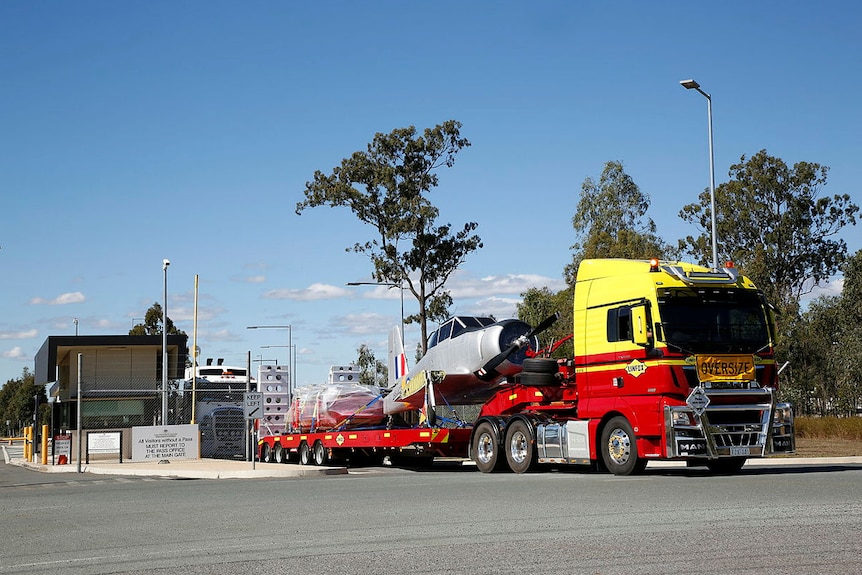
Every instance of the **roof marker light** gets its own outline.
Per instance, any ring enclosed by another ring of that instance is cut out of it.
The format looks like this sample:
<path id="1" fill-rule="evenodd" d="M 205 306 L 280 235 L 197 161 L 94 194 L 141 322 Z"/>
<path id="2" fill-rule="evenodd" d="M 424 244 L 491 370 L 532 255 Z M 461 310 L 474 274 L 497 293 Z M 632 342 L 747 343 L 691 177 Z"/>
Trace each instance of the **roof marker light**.
<path id="1" fill-rule="evenodd" d="M 650 266 L 650 272 L 658 272 L 659 270 L 659 262 L 658 258 L 652 258 L 649 260 Z"/>

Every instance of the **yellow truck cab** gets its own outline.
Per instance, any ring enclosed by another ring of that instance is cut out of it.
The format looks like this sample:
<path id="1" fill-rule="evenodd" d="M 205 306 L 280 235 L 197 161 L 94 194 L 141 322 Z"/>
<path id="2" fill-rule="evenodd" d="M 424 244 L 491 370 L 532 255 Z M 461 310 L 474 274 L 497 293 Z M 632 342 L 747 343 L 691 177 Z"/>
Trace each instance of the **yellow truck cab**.
<path id="1" fill-rule="evenodd" d="M 642 469 L 649 459 L 683 459 L 708 465 L 713 471 L 730 472 L 740 469 L 747 458 L 794 450 L 791 406 L 776 405 L 777 373 L 774 356 L 774 324 L 769 306 L 755 284 L 730 265 L 718 271 L 682 262 L 672 263 L 615 259 L 584 260 L 579 267 L 574 298 L 574 370 L 578 393 L 577 418 L 587 419 L 607 468 L 624 475 Z"/>

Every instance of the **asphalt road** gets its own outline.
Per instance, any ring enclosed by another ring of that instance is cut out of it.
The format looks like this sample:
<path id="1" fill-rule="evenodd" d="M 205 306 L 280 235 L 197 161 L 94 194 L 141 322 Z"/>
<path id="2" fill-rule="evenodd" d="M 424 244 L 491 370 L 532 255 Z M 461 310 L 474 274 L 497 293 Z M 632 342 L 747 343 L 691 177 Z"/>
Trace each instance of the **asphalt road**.
<path id="1" fill-rule="evenodd" d="M 862 464 L 746 468 L 738 476 L 711 476 L 699 469 L 648 469 L 644 476 L 622 478 L 596 473 L 552 472 L 522 475 L 486 475 L 469 468 L 441 467 L 426 471 L 379 468 L 359 469 L 347 475 L 302 479 L 182 480 L 79 474 L 44 474 L 0 463 L 0 521 L 4 536 L 0 552 L 0 574 L 134 574 L 411 573 L 581 573 L 590 575 L 691 573 L 731 574 L 862 573 Z"/>

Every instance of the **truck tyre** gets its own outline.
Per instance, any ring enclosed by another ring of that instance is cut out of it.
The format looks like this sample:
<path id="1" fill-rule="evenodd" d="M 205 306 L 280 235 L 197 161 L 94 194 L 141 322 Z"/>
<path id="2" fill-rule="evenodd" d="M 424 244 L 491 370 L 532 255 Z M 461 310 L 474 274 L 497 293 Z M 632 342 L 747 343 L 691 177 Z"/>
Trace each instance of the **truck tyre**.
<path id="1" fill-rule="evenodd" d="M 607 422 L 602 431 L 600 443 L 600 449 L 604 463 L 608 470 L 615 475 L 626 475 L 637 474 L 643 471 L 646 466 L 646 460 L 638 456 L 635 434 L 631 425 L 625 417 L 617 416 Z"/>
<path id="2" fill-rule="evenodd" d="M 320 441 L 316 441 L 313 447 L 313 456 L 314 464 L 318 466 L 323 466 L 327 464 L 329 459 L 328 454 L 326 449 Z"/>
<path id="3" fill-rule="evenodd" d="M 280 442 L 275 444 L 274 453 L 274 459 L 276 463 L 287 463 L 287 451 L 281 446 Z"/>
<path id="4" fill-rule="evenodd" d="M 310 465 L 312 462 L 312 457 L 311 450 L 308 445 L 304 440 L 300 445 L 298 450 L 299 458 L 299 463 L 302 465 Z"/>
<path id="5" fill-rule="evenodd" d="M 558 360 L 546 358 L 528 358 L 523 361 L 522 368 L 523 372 L 535 373 L 554 374 L 558 373 L 559 369 L 557 361 Z"/>
<path id="6" fill-rule="evenodd" d="M 543 387 L 555 385 L 559 383 L 555 375 L 546 373 L 532 372 L 522 372 L 520 375 L 520 382 L 522 385 L 536 387 Z"/>
<path id="7" fill-rule="evenodd" d="M 516 473 L 524 473 L 530 470 L 534 467 L 537 457 L 535 446 L 535 441 L 529 426 L 523 420 L 517 420 L 509 425 L 506 435 L 505 445 L 506 447 L 506 459 L 511 470 Z"/>
<path id="8" fill-rule="evenodd" d="M 505 461 L 505 457 L 500 457 L 500 447 L 498 433 L 495 427 L 487 421 L 480 424 L 477 428 L 473 437 L 472 450 L 473 458 L 479 470 L 484 473 L 490 473 L 502 470 Z"/>
<path id="9" fill-rule="evenodd" d="M 714 474 L 721 474 L 728 475 L 738 473 L 742 468 L 746 462 L 746 457 L 733 457 L 735 458 L 720 459 L 707 462 L 706 465 L 710 472 Z"/>
<path id="10" fill-rule="evenodd" d="M 272 450 L 267 442 L 261 443 L 261 449 L 259 457 L 261 462 L 268 463 L 272 462 Z"/>

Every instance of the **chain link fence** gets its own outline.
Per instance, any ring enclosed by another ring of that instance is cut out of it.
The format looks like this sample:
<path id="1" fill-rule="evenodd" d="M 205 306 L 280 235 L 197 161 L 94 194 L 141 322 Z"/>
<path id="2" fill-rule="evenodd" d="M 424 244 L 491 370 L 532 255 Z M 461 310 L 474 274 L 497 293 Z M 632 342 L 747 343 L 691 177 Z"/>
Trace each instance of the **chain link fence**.
<path id="1" fill-rule="evenodd" d="M 152 364 L 139 366 L 127 360 L 108 363 L 100 357 L 98 362 L 84 357 L 80 388 L 81 424 L 83 432 L 115 430 L 130 430 L 134 427 L 147 426 L 198 424 L 201 436 L 201 457 L 246 459 L 253 448 L 242 440 L 250 437 L 243 411 L 244 394 L 248 391 L 256 391 L 257 383 L 246 375 L 246 367 L 230 367 L 221 359 L 213 362 L 208 372 L 218 371 L 218 377 L 192 379 L 191 370 L 186 370 L 186 379 L 169 379 L 164 390 L 159 369 L 153 369 Z M 56 430 L 73 430 L 77 428 L 77 381 L 68 385 L 70 401 L 58 405 L 59 409 L 54 421 Z M 238 359 L 231 365 L 244 364 L 246 358 Z"/>

